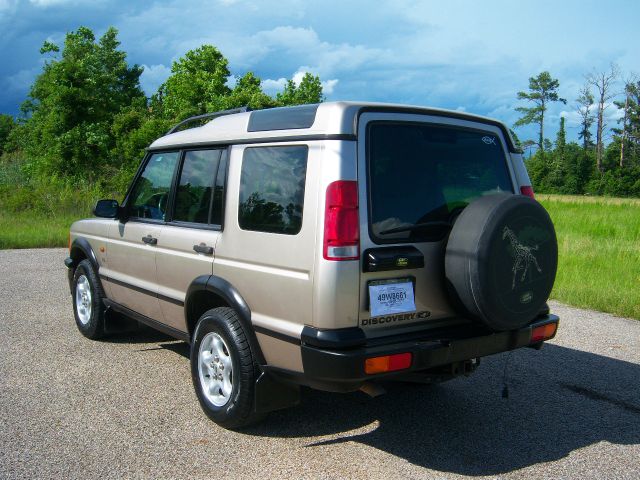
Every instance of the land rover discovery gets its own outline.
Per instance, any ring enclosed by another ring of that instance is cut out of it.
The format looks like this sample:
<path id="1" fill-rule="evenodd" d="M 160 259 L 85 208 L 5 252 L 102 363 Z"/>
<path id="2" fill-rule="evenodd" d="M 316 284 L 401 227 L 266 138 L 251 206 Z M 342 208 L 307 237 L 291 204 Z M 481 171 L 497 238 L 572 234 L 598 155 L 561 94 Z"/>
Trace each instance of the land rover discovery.
<path id="1" fill-rule="evenodd" d="M 473 372 L 481 357 L 522 347 L 537 347 L 555 335 L 559 319 L 545 306 L 557 272 L 557 246 L 554 228 L 545 209 L 535 199 L 522 157 L 502 122 L 461 112 L 387 104 L 334 102 L 252 111 L 240 109 L 187 119 L 150 145 L 123 201 L 99 200 L 94 217 L 72 224 L 67 265 L 77 328 L 88 338 L 97 339 L 109 332 L 113 311 L 190 343 L 191 372 L 196 395 L 206 415 L 225 428 L 238 428 L 256 421 L 267 412 L 298 403 L 300 385 L 341 393 L 370 388 L 385 380 L 438 381 Z"/>

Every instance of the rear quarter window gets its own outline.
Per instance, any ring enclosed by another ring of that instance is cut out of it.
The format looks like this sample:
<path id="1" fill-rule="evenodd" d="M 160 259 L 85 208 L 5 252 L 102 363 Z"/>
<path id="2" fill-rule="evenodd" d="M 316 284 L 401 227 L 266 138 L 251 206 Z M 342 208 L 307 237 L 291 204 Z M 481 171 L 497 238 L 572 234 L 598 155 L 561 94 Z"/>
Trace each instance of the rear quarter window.
<path id="1" fill-rule="evenodd" d="M 406 241 L 432 241 L 442 239 L 447 229 L 430 226 L 419 228 L 419 224 L 451 221 L 454 215 L 476 198 L 483 195 L 502 192 L 514 192 L 500 138 L 494 133 L 457 127 L 410 123 L 372 122 L 367 128 L 367 153 L 369 184 L 370 233 L 376 243 L 392 243 Z"/>
<path id="2" fill-rule="evenodd" d="M 280 146 L 276 147 L 247 147 L 244 152 L 241 171 L 239 207 L 238 218 L 240 227 L 245 230 L 294 235 L 301 231 L 308 152 L 308 146 Z"/>

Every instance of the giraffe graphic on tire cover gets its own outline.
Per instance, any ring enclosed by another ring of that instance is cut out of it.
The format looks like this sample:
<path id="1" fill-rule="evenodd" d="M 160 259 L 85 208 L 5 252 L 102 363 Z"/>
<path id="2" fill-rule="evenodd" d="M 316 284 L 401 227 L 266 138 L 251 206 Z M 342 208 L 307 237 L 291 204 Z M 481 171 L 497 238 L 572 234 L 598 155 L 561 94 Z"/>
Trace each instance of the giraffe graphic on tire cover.
<path id="1" fill-rule="evenodd" d="M 526 246 L 519 242 L 518 238 L 512 230 L 505 226 L 503 230 L 503 239 L 509 239 L 515 255 L 514 263 L 512 269 L 513 276 L 512 279 L 512 290 L 515 290 L 516 281 L 516 277 L 519 270 L 523 270 L 520 280 L 522 282 L 525 278 L 532 263 L 540 274 L 542 271 L 532 251 L 538 251 L 538 244 L 532 247 Z"/>

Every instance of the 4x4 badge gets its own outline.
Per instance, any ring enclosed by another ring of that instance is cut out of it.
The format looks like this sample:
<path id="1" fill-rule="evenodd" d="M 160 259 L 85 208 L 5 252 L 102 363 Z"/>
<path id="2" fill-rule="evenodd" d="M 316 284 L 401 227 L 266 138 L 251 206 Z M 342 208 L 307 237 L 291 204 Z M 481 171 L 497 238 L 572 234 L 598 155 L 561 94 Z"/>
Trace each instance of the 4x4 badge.
<path id="1" fill-rule="evenodd" d="M 513 276 L 512 279 L 512 290 L 515 290 L 516 276 L 519 270 L 524 270 L 520 279 L 521 283 L 524 280 L 532 263 L 540 274 L 542 271 L 532 251 L 538 251 L 538 246 L 528 247 L 519 242 L 514 232 L 505 226 L 503 230 L 503 240 L 507 238 L 510 242 L 514 252 L 515 257 L 512 269 Z"/>

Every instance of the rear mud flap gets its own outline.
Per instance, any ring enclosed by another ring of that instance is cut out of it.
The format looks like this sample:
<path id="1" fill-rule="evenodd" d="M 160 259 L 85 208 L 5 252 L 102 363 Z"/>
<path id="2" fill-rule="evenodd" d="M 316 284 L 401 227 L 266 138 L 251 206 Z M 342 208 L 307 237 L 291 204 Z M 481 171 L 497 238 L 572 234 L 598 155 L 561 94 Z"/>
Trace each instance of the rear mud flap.
<path id="1" fill-rule="evenodd" d="M 264 413 L 287 408 L 300 404 L 300 386 L 282 382 L 275 379 L 270 375 L 263 371 L 255 383 L 255 413 Z"/>

